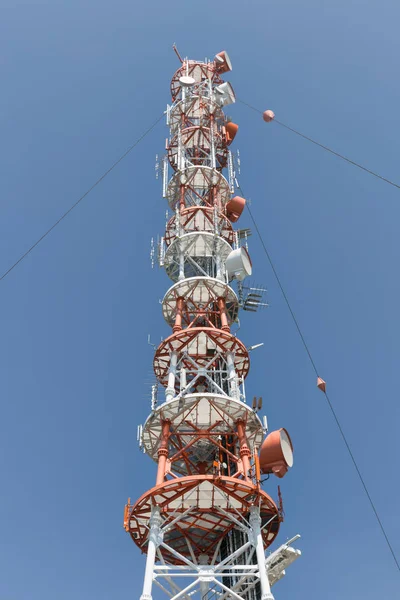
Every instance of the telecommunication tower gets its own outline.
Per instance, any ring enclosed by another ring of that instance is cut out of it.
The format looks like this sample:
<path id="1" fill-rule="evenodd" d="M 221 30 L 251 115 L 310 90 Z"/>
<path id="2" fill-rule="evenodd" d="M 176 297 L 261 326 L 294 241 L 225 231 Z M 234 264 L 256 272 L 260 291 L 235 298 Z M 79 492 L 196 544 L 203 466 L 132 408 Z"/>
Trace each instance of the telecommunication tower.
<path id="1" fill-rule="evenodd" d="M 292 443 L 285 428 L 268 433 L 266 416 L 260 420 L 261 398 L 246 403 L 244 382 L 250 367 L 249 353 L 256 347 L 246 347 L 231 330 L 240 309 L 254 311 L 262 305 L 264 289 L 242 283 L 253 271 L 247 248 L 248 230 L 234 230 L 232 224 L 239 220 L 246 201 L 236 194 L 238 160 L 229 149 L 239 127 L 224 115 L 223 108 L 236 100 L 230 83 L 223 81 L 222 76 L 231 70 L 231 63 L 225 50 L 205 62 L 183 59 L 175 49 L 181 65 L 172 78 L 171 87 L 172 102 L 166 112 L 170 135 L 166 147 L 166 156 L 157 162 L 156 170 L 162 170 L 163 196 L 167 199 L 172 215 L 167 221 L 165 235 L 158 244 L 158 261 L 173 282 L 162 301 L 162 313 L 173 332 L 155 349 L 154 370 L 157 380 L 152 392 L 151 413 L 138 432 L 139 445 L 157 464 L 155 486 L 147 491 L 132 505 L 129 499 L 125 508 L 124 527 L 140 550 L 147 555 L 141 600 L 151 600 L 154 584 L 171 600 L 198 598 L 205 600 L 272 600 L 271 586 L 285 574 L 285 570 L 301 553 L 290 545 L 300 536 L 295 536 L 266 557 L 264 551 L 275 541 L 284 515 L 279 487 L 277 504 L 262 488 L 262 474 L 284 476 L 293 463 Z M 161 386 L 165 391 L 161 402 L 157 397 Z M 157 254 L 152 243 L 152 263 Z"/>

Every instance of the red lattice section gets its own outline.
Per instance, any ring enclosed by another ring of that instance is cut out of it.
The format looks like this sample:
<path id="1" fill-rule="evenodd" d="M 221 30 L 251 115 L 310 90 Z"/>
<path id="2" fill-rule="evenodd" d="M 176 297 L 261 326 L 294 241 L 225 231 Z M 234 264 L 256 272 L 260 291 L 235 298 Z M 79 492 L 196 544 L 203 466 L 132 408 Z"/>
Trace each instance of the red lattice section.
<path id="1" fill-rule="evenodd" d="M 148 524 L 151 514 L 151 508 L 154 504 L 160 507 L 165 526 L 164 542 L 185 557 L 191 557 L 187 541 L 189 541 L 196 558 L 201 554 L 213 554 L 219 541 L 228 535 L 229 531 L 238 526 L 231 517 L 237 521 L 239 514 L 246 519 L 252 505 L 260 506 L 263 528 L 263 539 L 265 548 L 271 545 L 278 533 L 280 524 L 279 510 L 275 503 L 266 493 L 250 482 L 241 481 L 232 477 L 216 477 L 199 475 L 179 478 L 164 483 L 149 490 L 132 506 L 127 505 L 125 527 L 142 552 L 147 552 Z M 163 554 L 173 564 L 180 564 L 180 560 L 163 547 Z M 168 523 L 176 519 L 181 514 L 181 519 L 168 530 Z"/>
<path id="2" fill-rule="evenodd" d="M 250 365 L 248 350 L 238 338 L 227 332 L 209 327 L 189 327 L 170 336 L 164 340 L 156 350 L 153 365 L 155 374 L 158 380 L 162 385 L 166 386 L 168 382 L 168 374 L 170 363 L 171 352 L 178 352 L 178 359 L 182 358 L 182 365 L 189 371 L 193 370 L 193 364 L 187 356 L 193 359 L 198 367 L 207 367 L 208 371 L 219 367 L 220 353 L 233 353 L 236 373 L 239 378 L 246 378 Z"/>
<path id="3" fill-rule="evenodd" d="M 203 206 L 193 206 L 195 207 L 185 208 L 180 211 L 181 230 L 183 234 L 199 231 L 214 232 L 215 228 L 214 221 L 214 209 Z M 231 223 L 225 215 L 217 213 L 217 224 L 220 236 L 231 244 L 234 242 L 234 232 Z M 167 224 L 165 237 L 165 241 L 168 247 L 172 243 L 176 236 L 176 216 L 174 215 Z M 212 202 L 212 198 L 206 197 L 199 197 L 199 203 L 210 205 Z"/>
<path id="4" fill-rule="evenodd" d="M 181 135 L 182 148 L 186 159 L 193 165 L 211 167 L 211 128 L 202 126 L 200 127 L 191 127 L 182 130 Z M 224 136 L 215 129 L 213 132 L 215 152 L 216 169 L 220 171 L 226 167 L 228 158 L 228 150 Z M 175 135 L 172 139 L 168 147 L 168 158 L 172 168 L 176 171 L 178 168 L 178 148 L 179 144 L 178 135 Z"/>

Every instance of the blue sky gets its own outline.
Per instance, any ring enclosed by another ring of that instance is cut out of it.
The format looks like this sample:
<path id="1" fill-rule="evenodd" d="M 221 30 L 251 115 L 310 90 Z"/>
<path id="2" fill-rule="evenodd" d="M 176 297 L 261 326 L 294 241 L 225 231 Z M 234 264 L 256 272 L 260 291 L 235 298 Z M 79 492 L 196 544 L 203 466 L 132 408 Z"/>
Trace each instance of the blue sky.
<path id="1" fill-rule="evenodd" d="M 1 283 L 1 389 L 0 600 L 126 599 L 140 596 L 145 561 L 122 528 L 123 507 L 128 495 L 135 499 L 155 482 L 155 465 L 136 448 L 136 427 L 148 413 L 153 351 L 147 344 L 148 332 L 155 341 L 169 333 L 158 305 L 169 283 L 164 272 L 149 269 L 150 238 L 162 232 L 166 206 L 154 174 L 155 153 L 162 153 L 167 130 L 161 123 L 60 226 Z M 160 114 L 169 100 L 169 81 L 178 64 L 171 47 L 175 41 L 182 54 L 200 59 L 228 49 L 234 68 L 229 77 L 238 97 L 262 109 L 272 108 L 279 119 L 394 180 L 398 180 L 400 86 L 398 76 L 400 4 L 381 0 L 209 2 L 59 1 L 19 2 L 1 1 L 0 46 L 2 90 L 0 96 L 1 157 L 0 270 L 5 271 L 136 139 Z M 227 111 L 241 127 L 235 142 L 242 155 L 241 182 L 311 350 L 398 557 L 400 553 L 398 404 L 399 318 L 400 192 L 331 156 L 274 124 L 266 125 L 257 114 L 237 103 Z M 279 541 L 300 532 L 303 555 L 274 589 L 276 599 L 370 600 L 399 597 L 400 578 L 344 447 L 257 238 L 253 235 L 250 248 L 256 281 L 268 287 L 269 308 L 258 315 L 244 314 L 240 334 L 247 345 L 264 341 L 266 346 L 254 353 L 246 392 L 263 396 L 271 428 L 287 427 L 295 444 L 295 466 L 282 482 L 286 516 Z M 270 481 L 267 489 L 275 498 L 277 481 Z M 240 225 L 251 226 L 247 215 Z"/>

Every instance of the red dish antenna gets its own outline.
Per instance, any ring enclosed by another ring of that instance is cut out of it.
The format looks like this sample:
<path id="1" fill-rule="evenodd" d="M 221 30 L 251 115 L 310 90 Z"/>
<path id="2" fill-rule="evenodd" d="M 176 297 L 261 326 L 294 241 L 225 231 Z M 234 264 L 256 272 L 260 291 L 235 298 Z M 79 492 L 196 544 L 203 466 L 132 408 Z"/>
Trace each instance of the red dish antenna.
<path id="1" fill-rule="evenodd" d="M 240 217 L 244 209 L 246 201 L 243 197 L 236 196 L 227 203 L 226 208 L 226 214 L 228 219 L 234 224 Z"/>
<path id="2" fill-rule="evenodd" d="M 293 446 L 289 435 L 286 429 L 282 428 L 272 432 L 265 438 L 260 450 L 260 466 L 262 474 L 268 474 L 272 473 L 281 478 L 286 474 L 288 470 L 293 464 Z"/>
<path id="3" fill-rule="evenodd" d="M 237 133 L 239 126 L 233 122 L 229 122 L 225 124 L 226 136 L 227 145 L 230 145 L 234 139 Z"/>
<path id="4" fill-rule="evenodd" d="M 227 52 L 226 51 L 222 51 L 216 55 L 215 58 L 215 62 L 217 70 L 220 73 L 224 73 L 228 72 L 232 70 L 232 65 L 229 57 Z"/>

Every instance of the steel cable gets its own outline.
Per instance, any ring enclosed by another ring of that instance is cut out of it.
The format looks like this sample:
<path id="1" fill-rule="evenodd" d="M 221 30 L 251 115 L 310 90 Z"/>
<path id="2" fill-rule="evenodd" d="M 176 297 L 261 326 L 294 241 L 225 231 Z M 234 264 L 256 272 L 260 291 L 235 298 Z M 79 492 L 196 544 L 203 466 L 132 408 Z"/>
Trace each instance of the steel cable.
<path id="1" fill-rule="evenodd" d="M 41 237 L 6 270 L 0 278 L 0 282 L 2 280 L 20 263 L 39 245 L 41 241 L 48 236 L 51 232 L 72 210 L 78 206 L 83 199 L 87 197 L 90 192 L 102 181 L 106 178 L 106 177 L 129 153 L 151 132 L 164 116 L 164 111 L 159 118 L 123 153 L 112 165 L 80 198 L 56 221 Z"/>
<path id="2" fill-rule="evenodd" d="M 367 168 L 360 164 L 339 153 L 293 128 L 280 121 L 274 117 L 273 121 L 282 127 L 290 131 L 321 148 L 330 153 L 377 178 L 385 182 L 398 189 L 400 189 L 400 185 Z M 253 110 L 262 115 L 264 111 L 261 111 L 255 107 L 247 103 L 242 100 L 238 99 L 237 101 Z"/>
<path id="3" fill-rule="evenodd" d="M 378 512 L 356 460 L 330 398 L 325 389 L 324 394 L 335 421 L 360 481 L 378 523 L 385 540 L 394 560 L 398 570 L 400 571 L 400 565 L 382 522 Z M 253 224 L 279 287 L 301 340 L 317 377 L 320 377 L 314 360 L 298 321 L 295 315 L 278 273 L 270 255 L 252 212 L 247 202 L 247 208 Z M 244 198 L 245 196 L 241 186 L 237 186 Z"/>

